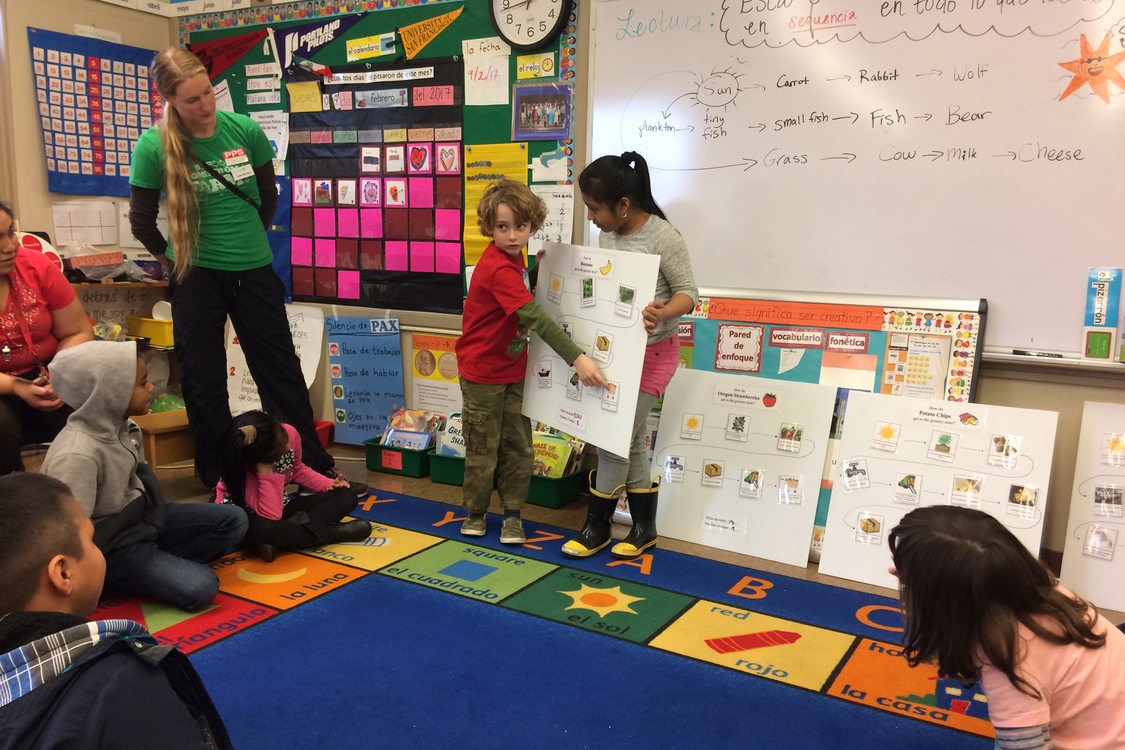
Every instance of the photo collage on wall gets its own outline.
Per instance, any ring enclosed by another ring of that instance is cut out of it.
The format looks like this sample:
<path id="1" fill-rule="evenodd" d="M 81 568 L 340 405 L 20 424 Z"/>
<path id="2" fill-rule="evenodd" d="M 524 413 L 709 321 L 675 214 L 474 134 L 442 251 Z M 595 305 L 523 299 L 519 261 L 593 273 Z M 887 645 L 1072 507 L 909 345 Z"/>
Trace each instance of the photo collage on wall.
<path id="1" fill-rule="evenodd" d="M 461 63 L 443 59 L 414 61 L 391 66 L 340 68 L 321 84 L 325 106 L 322 111 L 291 113 L 289 160 L 292 177 L 291 254 L 293 299 L 415 310 L 461 312 L 463 184 L 462 113 L 463 96 Z"/>
<path id="2" fill-rule="evenodd" d="M 42 129 L 49 191 L 75 194 L 129 196 L 128 180 L 132 150 L 137 140 L 161 115 L 160 97 L 153 90 L 147 70 L 155 51 L 28 27 L 28 37 L 38 110 Z"/>

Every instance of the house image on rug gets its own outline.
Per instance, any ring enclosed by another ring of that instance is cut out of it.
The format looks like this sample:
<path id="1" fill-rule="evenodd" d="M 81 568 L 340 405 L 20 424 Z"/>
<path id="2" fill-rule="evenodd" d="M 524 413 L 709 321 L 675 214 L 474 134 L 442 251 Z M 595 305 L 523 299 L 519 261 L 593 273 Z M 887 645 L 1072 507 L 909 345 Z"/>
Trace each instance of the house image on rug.
<path id="1" fill-rule="evenodd" d="M 942 678 L 930 678 L 935 680 L 935 695 L 938 707 L 942 709 L 972 717 L 987 720 L 988 716 L 988 709 L 987 698 L 977 683 L 966 689 L 959 680 Z"/>

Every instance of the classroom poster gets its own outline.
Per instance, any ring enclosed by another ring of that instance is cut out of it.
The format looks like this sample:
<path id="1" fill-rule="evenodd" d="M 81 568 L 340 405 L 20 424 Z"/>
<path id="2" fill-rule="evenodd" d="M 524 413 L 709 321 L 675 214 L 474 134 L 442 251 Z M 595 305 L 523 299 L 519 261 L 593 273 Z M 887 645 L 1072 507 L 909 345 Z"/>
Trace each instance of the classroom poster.
<path id="1" fill-rule="evenodd" d="M 658 526 L 662 535 L 802 567 L 806 566 L 836 393 L 835 387 L 765 379 L 748 379 L 735 375 L 680 369 L 676 372 L 664 396 L 650 474 L 661 478 Z"/>
<path id="2" fill-rule="evenodd" d="M 477 208 L 481 198 L 489 186 L 502 179 L 511 179 L 527 185 L 528 153 L 526 143 L 471 144 L 465 146 L 465 165 L 464 242 L 466 266 L 475 266 L 492 239 L 481 234 L 477 219 Z"/>
<path id="3" fill-rule="evenodd" d="M 27 31 L 36 96 L 44 142 L 48 191 L 60 193 L 109 196 L 129 196 L 128 180 L 132 151 L 137 140 L 162 114 L 162 104 L 149 79 L 148 68 L 156 51 L 29 27 Z"/>
<path id="4" fill-rule="evenodd" d="M 1087 401 L 1084 405 L 1060 580 L 1069 589 L 1101 608 L 1125 610 L 1125 588 L 1121 583 L 1125 575 L 1125 555 L 1117 553 L 1117 544 L 1125 539 L 1125 462 L 1125 405 Z"/>
<path id="5" fill-rule="evenodd" d="M 845 419 L 833 473 L 833 485 L 819 570 L 824 574 L 896 589 L 898 580 L 888 572 L 891 560 L 887 536 L 906 513 L 917 507 L 943 504 L 976 509 L 991 514 L 1012 531 L 1034 555 L 1038 556 L 1045 520 L 1048 486 L 1058 417 L 1057 412 L 899 397 L 855 391 L 848 393 Z"/>
<path id="6" fill-rule="evenodd" d="M 310 306 L 287 304 L 285 307 L 294 346 L 300 362 L 303 377 L 307 387 L 311 387 L 320 365 L 322 347 L 324 314 L 320 308 Z M 257 386 L 247 365 L 246 358 L 233 326 L 228 319 L 226 330 L 226 356 L 228 372 L 228 393 L 231 413 L 235 415 L 251 410 L 261 409 L 262 405 Z"/>
<path id="7" fill-rule="evenodd" d="M 293 295 L 297 299 L 396 309 L 459 313 L 462 308 L 462 98 L 460 61 L 442 58 L 394 64 L 333 66 L 333 75 L 323 79 L 299 70 L 293 80 L 320 90 L 306 111 L 291 111 L 289 161 L 292 182 L 291 251 Z"/>
<path id="8" fill-rule="evenodd" d="M 459 337 L 416 333 L 411 338 L 412 379 L 410 408 L 430 411 L 447 416 L 460 411 L 462 403 L 455 347 Z"/>
<path id="9" fill-rule="evenodd" d="M 324 322 L 328 341 L 329 369 L 333 406 L 334 441 L 345 444 L 362 445 L 365 440 L 380 437 L 393 410 L 405 405 L 399 324 L 397 318 L 327 317 Z"/>
<path id="10" fill-rule="evenodd" d="M 641 315 L 646 304 L 654 298 L 659 256 L 547 242 L 538 277 L 536 298 L 546 313 L 600 367 L 611 388 L 583 386 L 574 370 L 537 336 L 530 337 L 524 395 L 523 414 L 618 455 L 628 455 L 647 337 Z"/>

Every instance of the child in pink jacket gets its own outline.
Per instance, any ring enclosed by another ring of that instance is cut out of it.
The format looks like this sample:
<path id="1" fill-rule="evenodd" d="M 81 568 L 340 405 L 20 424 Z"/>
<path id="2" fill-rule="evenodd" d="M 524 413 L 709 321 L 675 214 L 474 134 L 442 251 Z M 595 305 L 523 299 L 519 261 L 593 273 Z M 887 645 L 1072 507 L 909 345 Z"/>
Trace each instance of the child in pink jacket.
<path id="1" fill-rule="evenodd" d="M 268 562 L 275 558 L 278 549 L 297 549 L 332 543 L 362 541 L 370 535 L 372 525 L 366 520 L 355 520 L 345 523 L 339 521 L 355 508 L 358 498 L 367 493 L 367 486 L 359 483 L 351 484 L 341 476 L 333 478 L 314 471 L 302 462 L 301 443 L 296 429 L 261 411 L 250 411 L 235 417 L 223 437 L 221 469 L 221 479 L 216 488 L 215 502 L 237 504 L 246 511 L 250 524 L 242 545 L 255 547 L 260 557 Z M 311 493 L 288 499 L 284 491 L 287 484 L 296 484 Z"/>

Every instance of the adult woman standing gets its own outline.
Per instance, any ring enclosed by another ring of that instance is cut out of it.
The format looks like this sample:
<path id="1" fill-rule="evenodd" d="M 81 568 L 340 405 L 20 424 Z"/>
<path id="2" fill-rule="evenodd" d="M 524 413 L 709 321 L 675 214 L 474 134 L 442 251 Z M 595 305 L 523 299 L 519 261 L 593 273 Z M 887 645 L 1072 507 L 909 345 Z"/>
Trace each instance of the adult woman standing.
<path id="1" fill-rule="evenodd" d="M 261 128 L 248 116 L 216 110 L 214 92 L 204 65 L 188 50 L 176 46 L 157 54 L 150 72 L 156 88 L 166 102 L 164 118 L 140 137 L 132 156 L 130 222 L 134 235 L 167 266 L 173 260 L 170 279 L 176 355 L 195 448 L 197 472 L 208 487 L 216 486 L 221 471 L 217 448 L 230 419 L 224 339 L 225 319 L 230 316 L 266 411 L 298 429 L 306 462 L 319 473 L 332 473 L 333 461 L 316 439 L 311 407 L 284 309 L 284 286 L 271 268 L 272 252 L 265 234 L 277 205 L 273 165 L 274 151 Z M 170 227 L 170 243 L 160 232 L 155 222 L 162 188 L 167 198 Z"/>
<path id="2" fill-rule="evenodd" d="M 20 450 L 23 443 L 51 440 L 62 429 L 70 412 L 56 396 L 47 378 L 46 365 L 58 350 L 94 339 L 94 334 L 81 303 L 59 269 L 43 254 L 20 246 L 16 231 L 14 214 L 7 205 L 0 203 L 0 475 L 22 469 Z"/>

